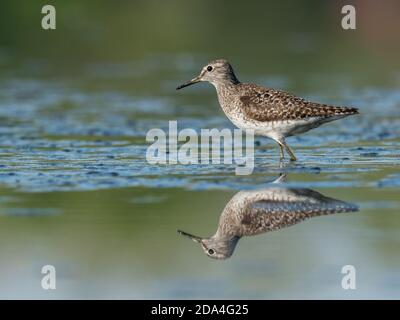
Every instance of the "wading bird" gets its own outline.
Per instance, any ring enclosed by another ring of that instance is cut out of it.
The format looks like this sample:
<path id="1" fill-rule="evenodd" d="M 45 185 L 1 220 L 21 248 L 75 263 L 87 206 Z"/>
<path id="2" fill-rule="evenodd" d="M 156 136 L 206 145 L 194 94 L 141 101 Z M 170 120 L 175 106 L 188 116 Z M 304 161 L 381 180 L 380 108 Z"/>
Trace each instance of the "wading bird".
<path id="1" fill-rule="evenodd" d="M 204 81 L 210 82 L 216 89 L 219 102 L 224 112 L 233 124 L 242 129 L 252 129 L 256 134 L 270 138 L 276 141 L 280 148 L 280 159 L 284 159 L 284 148 L 293 162 L 297 159 L 287 144 L 285 138 L 306 132 L 323 124 L 358 113 L 358 108 L 333 106 L 309 101 L 282 91 L 263 87 L 253 84 L 241 83 L 236 76 L 230 63 L 222 59 L 209 62 L 203 67 L 199 75 L 193 79 L 177 87 L 178 90 L 193 84 Z"/>

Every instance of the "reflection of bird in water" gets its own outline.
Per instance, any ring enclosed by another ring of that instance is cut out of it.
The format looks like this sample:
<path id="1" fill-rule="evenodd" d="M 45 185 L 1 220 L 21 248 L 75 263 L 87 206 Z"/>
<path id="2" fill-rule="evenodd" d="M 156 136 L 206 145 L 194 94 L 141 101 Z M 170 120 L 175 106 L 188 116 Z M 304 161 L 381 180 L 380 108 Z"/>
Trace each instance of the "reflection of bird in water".
<path id="1" fill-rule="evenodd" d="M 209 238 L 203 238 L 178 230 L 180 234 L 190 238 L 195 242 L 200 243 L 206 255 L 212 258 L 219 259 L 225 259 L 231 256 L 240 238 L 244 236 L 250 236 L 287 227 L 313 217 L 330 214 L 345 212 L 358 211 L 357 206 L 352 204 L 331 198 L 326 197 L 319 193 L 309 189 L 291 188 L 277 187 L 263 189 L 250 191 L 241 191 L 235 194 L 227 204 L 224 209 L 220 217 L 218 228 L 215 234 Z"/>

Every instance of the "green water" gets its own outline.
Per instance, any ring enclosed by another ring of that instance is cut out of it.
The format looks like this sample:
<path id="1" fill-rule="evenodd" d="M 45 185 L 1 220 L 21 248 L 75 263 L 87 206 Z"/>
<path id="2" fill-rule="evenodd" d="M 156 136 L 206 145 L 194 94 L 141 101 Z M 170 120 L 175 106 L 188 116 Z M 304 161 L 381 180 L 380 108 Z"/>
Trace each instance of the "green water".
<path id="1" fill-rule="evenodd" d="M 40 27 L 40 1 L 7 1 L 1 9 L 0 49 L 0 298 L 352 298 L 400 298 L 400 200 L 400 105 L 399 22 L 392 13 L 399 9 L 393 4 L 359 6 L 357 31 L 342 31 L 340 6 L 321 1 L 271 1 L 237 4 L 207 1 L 126 1 L 115 4 L 104 1 L 52 1 L 57 9 L 57 30 L 44 32 Z M 235 176 L 235 165 L 149 165 L 146 161 L 146 133 L 152 128 L 168 128 L 168 120 L 178 120 L 179 128 L 233 128 L 218 106 L 214 90 L 210 85 L 202 84 L 177 92 L 174 87 L 196 75 L 208 60 L 223 57 L 231 61 L 240 80 L 282 89 L 321 102 L 359 107 L 362 114 L 331 123 L 288 141 L 299 159 L 298 163 L 279 165 L 277 146 L 270 140 L 258 139 L 254 173 L 249 176 Z M 217 229 L 219 217 L 226 204 L 237 191 L 267 188 L 282 172 L 287 174 L 286 187 L 313 189 L 326 196 L 358 205 L 359 211 L 313 218 L 288 228 L 241 239 L 231 259 L 219 261 L 208 258 L 197 244 L 177 235 L 178 229 L 209 237 Z M 56 266 L 57 290 L 42 290 L 41 267 L 48 264 Z M 350 264 L 357 269 L 357 290 L 343 290 L 341 268 Z"/>

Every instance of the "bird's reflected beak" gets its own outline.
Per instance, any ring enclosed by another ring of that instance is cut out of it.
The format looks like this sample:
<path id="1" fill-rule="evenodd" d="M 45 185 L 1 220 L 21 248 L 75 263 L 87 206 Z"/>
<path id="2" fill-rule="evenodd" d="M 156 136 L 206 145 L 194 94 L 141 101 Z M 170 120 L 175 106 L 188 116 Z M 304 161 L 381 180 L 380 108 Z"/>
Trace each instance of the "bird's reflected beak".
<path id="1" fill-rule="evenodd" d="M 199 76 L 196 77 L 189 81 L 177 87 L 176 90 L 178 90 L 188 86 L 192 85 L 201 81 L 201 77 Z"/>
<path id="2" fill-rule="evenodd" d="M 178 230 L 178 232 L 179 234 L 188 238 L 197 243 L 201 243 L 202 239 L 202 238 L 185 232 L 180 230 Z"/>

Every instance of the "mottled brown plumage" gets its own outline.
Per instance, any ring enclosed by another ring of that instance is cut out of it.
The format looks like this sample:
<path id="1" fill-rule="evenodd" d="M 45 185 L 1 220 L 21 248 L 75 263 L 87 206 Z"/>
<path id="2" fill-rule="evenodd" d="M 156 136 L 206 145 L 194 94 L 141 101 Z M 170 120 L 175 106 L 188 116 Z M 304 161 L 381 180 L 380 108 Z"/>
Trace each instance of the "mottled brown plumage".
<path id="1" fill-rule="evenodd" d="M 333 106 L 311 102 L 282 91 L 262 87 L 252 84 L 242 84 L 238 86 L 244 86 L 243 91 L 245 93 L 238 98 L 242 103 L 241 108 L 246 117 L 262 122 L 292 120 L 295 120 L 318 117 L 319 118 L 326 118 L 344 115 L 348 115 L 358 113 L 357 109 L 353 108 Z"/>
<path id="2" fill-rule="evenodd" d="M 208 81 L 215 86 L 220 104 L 227 117 L 238 127 L 242 129 L 252 129 L 256 134 L 268 137 L 279 143 L 281 160 L 284 156 L 283 149 L 285 148 L 292 160 L 297 160 L 284 138 L 306 132 L 325 123 L 358 113 L 358 108 L 333 106 L 309 101 L 285 92 L 256 85 L 240 83 L 235 74 L 231 65 L 226 60 L 220 59 L 209 62 L 201 71 L 197 77 L 177 88 L 179 89 L 201 81 Z"/>

